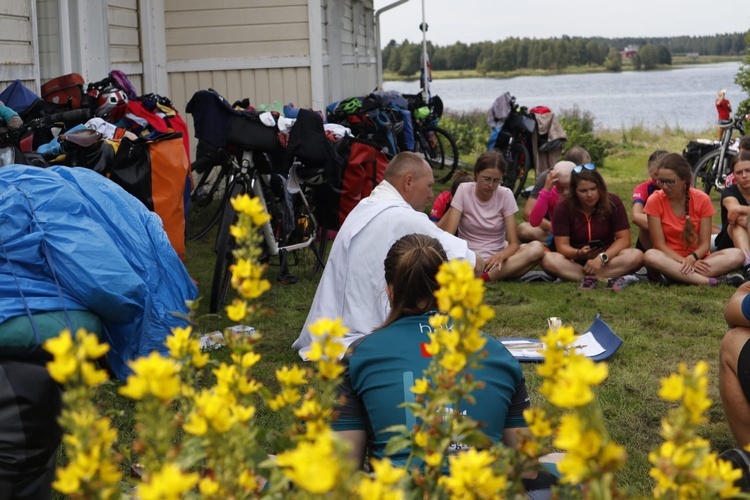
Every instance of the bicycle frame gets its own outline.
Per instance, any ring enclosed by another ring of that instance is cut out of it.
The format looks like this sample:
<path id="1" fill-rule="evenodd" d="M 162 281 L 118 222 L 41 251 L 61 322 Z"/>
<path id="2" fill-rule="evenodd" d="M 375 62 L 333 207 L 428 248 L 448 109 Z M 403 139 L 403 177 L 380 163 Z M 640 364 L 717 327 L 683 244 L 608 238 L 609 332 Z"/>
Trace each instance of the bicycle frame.
<path id="1" fill-rule="evenodd" d="M 723 123 L 719 125 L 723 130 L 720 146 L 719 160 L 715 166 L 714 179 L 714 186 L 719 191 L 724 190 L 726 178 L 730 172 L 730 167 L 729 162 L 730 156 L 728 153 L 729 147 L 731 143 L 734 130 L 738 130 L 740 135 L 744 135 L 744 129 L 741 122 L 747 117 L 744 116 L 735 116 L 725 124 Z"/>

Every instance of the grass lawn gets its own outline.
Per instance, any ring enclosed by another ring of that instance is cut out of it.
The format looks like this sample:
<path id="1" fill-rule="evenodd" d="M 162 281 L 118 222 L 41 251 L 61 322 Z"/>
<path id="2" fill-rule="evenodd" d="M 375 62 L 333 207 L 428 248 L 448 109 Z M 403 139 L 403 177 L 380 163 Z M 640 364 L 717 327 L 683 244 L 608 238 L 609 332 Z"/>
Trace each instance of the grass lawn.
<path id="1" fill-rule="evenodd" d="M 699 360 L 707 360 L 711 367 L 710 396 L 715 403 L 701 432 L 718 451 L 734 446 L 721 409 L 718 390 L 718 348 L 726 327 L 722 315 L 723 308 L 734 289 L 727 287 L 708 288 L 681 286 L 662 287 L 656 284 L 635 284 L 618 293 L 605 290 L 579 291 L 576 283 L 560 284 L 493 283 L 489 287 L 485 301 L 495 309 L 496 317 L 487 326 L 487 333 L 497 337 L 537 337 L 545 332 L 547 317 L 556 316 L 583 333 L 598 314 L 625 342 L 610 363 L 610 377 L 597 392 L 609 429 L 616 441 L 626 447 L 629 459 L 618 480 L 629 496 L 650 496 L 652 482 L 648 475 L 648 452 L 659 444 L 660 419 L 670 406 L 657 397 L 658 383 L 681 363 L 692 365 Z M 259 300 L 267 312 L 256 318 L 253 325 L 265 336 L 259 351 L 263 356 L 260 375 L 264 383 L 274 387 L 273 372 L 279 366 L 299 361 L 291 347 L 305 319 L 320 276 L 313 272 L 314 258 L 306 249 L 299 256 L 299 263 L 291 269 L 300 279 L 296 285 L 274 284 L 278 269 L 274 261 L 267 274 L 275 286 Z M 618 194 L 628 207 L 633 186 L 644 179 L 646 158 L 655 149 L 681 150 L 690 138 L 678 131 L 662 130 L 658 133 L 640 129 L 630 129 L 626 131 L 608 131 L 603 134 L 618 145 L 601 168 L 612 192 Z M 209 233 L 201 241 L 188 243 L 188 270 L 199 281 L 200 296 L 208 298 L 213 267 L 213 233 Z M 536 390 L 539 384 L 534 364 L 523 364 L 533 402 L 540 400 Z M 202 329 L 209 331 L 229 326 L 228 322 L 213 318 L 205 322 Z M 273 414 L 261 413 L 260 418 L 270 425 L 274 424 Z M 440 185 L 435 190 L 438 194 L 446 185 Z M 215 356 L 222 357 L 225 353 L 217 351 Z"/>

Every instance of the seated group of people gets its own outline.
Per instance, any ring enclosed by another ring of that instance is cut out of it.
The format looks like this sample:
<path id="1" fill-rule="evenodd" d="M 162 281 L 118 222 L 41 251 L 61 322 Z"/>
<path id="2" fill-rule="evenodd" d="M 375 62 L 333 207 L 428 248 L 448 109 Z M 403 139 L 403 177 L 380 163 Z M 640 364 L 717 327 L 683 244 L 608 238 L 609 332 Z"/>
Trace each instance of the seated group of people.
<path id="1" fill-rule="evenodd" d="M 734 184 L 722 192 L 721 230 L 716 237 L 716 251 L 711 252 L 714 208 L 709 196 L 692 186 L 692 169 L 681 154 L 656 151 L 649 160 L 649 180 L 636 187 L 633 196 L 632 221 L 640 228 L 636 247 L 631 249 L 631 233 L 627 210 L 619 197 L 609 192 L 605 180 L 584 149 L 575 146 L 551 169 L 541 174 L 524 208 L 524 222 L 516 226 L 515 217 L 518 207 L 511 190 L 501 185 L 506 163 L 499 153 L 489 150 L 476 161 L 472 180 L 463 173 L 457 176 L 451 192 L 438 198 L 430 216 L 440 228 L 466 241 L 469 248 L 484 259 L 483 280 L 518 279 L 538 265 L 551 277 L 564 281 L 580 281 L 581 289 L 594 289 L 605 279 L 609 289 L 620 290 L 631 282 L 650 277 L 665 284 L 673 282 L 713 286 L 724 283 L 739 286 L 746 279 L 739 274 L 729 274 L 742 267 L 750 279 L 750 239 L 747 228 L 750 194 L 750 152 L 741 151 L 733 158 Z M 633 273 L 644 267 L 649 271 L 640 278 Z"/>

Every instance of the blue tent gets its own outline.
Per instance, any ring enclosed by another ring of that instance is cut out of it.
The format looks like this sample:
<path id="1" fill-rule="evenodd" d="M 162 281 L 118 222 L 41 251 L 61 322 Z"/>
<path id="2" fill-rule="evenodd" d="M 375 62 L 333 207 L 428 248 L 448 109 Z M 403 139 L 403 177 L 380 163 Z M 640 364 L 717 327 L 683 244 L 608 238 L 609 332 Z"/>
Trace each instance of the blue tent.
<path id="1" fill-rule="evenodd" d="M 46 169 L 17 165 L 0 168 L 0 324 L 11 318 L 40 312 L 66 310 L 87 310 L 100 316 L 104 327 L 104 338 L 111 346 L 109 360 L 116 377 L 123 379 L 129 372 L 127 361 L 156 351 L 166 352 L 164 342 L 173 327 L 186 326 L 186 321 L 175 315 L 188 313 L 185 301 L 196 299 L 197 290 L 166 236 L 160 219 L 135 198 L 100 174 L 83 168 L 55 167 Z"/>

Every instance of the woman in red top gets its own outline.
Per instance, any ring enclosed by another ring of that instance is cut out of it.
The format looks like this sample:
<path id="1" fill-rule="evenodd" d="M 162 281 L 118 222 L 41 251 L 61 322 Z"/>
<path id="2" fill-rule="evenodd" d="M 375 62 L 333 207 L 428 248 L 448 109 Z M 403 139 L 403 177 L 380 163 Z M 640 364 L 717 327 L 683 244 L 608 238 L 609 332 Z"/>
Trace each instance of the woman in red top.
<path id="1" fill-rule="evenodd" d="M 618 291 L 625 287 L 628 282 L 625 276 L 641 267 L 643 255 L 640 250 L 630 248 L 631 241 L 630 228 L 626 210 L 620 198 L 608 192 L 604 179 L 593 164 L 577 165 L 572 172 L 568 198 L 555 206 L 552 221 L 556 251 L 547 253 L 540 264 L 548 274 L 570 281 L 581 280 L 580 289 L 597 289 L 599 279 L 607 279 L 607 288 Z"/>
<path id="2" fill-rule="evenodd" d="M 715 102 L 716 107 L 718 114 L 718 121 L 720 125 L 722 121 L 729 120 L 732 109 L 730 102 L 725 98 L 726 90 L 721 88 L 718 93 L 718 97 Z M 718 128 L 718 141 L 721 141 L 722 137 L 723 129 L 721 126 Z"/>
<path id="3" fill-rule="evenodd" d="M 670 153 L 661 159 L 657 173 L 657 182 L 661 188 L 649 197 L 643 211 L 648 215 L 648 225 L 653 247 L 645 253 L 644 262 L 650 271 L 662 274 L 666 279 L 691 284 L 698 284 L 714 286 L 721 283 L 737 286 L 744 281 L 739 274 L 725 276 L 729 272 L 740 267 L 744 260 L 744 253 L 739 248 L 730 248 L 713 253 L 709 253 L 711 239 L 712 217 L 715 212 L 712 202 L 706 193 L 691 187 L 692 173 L 689 163 L 680 154 Z"/>

